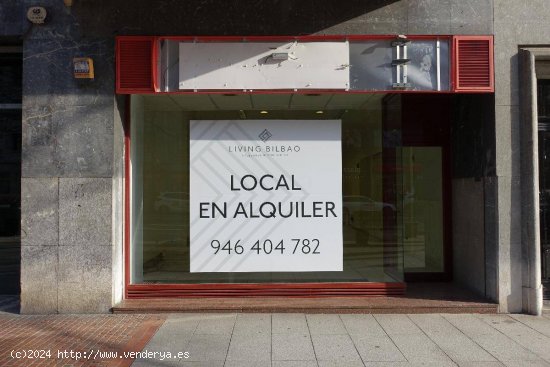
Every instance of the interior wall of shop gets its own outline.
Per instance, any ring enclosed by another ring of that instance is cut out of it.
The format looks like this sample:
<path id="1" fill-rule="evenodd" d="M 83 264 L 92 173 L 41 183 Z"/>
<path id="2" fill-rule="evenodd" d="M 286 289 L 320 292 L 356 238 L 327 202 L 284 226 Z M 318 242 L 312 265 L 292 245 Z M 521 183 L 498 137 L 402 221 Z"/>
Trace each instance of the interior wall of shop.
<path id="1" fill-rule="evenodd" d="M 408 0 L 348 1 L 326 0 L 321 7 L 315 0 L 229 1 L 221 6 L 219 1 L 139 0 L 76 0 L 72 8 L 66 8 L 60 0 L 18 0 L 0 3 L 0 40 L 10 37 L 21 40 L 24 47 L 22 177 L 22 275 L 21 312 L 29 313 L 105 312 L 122 297 L 122 140 L 123 103 L 114 96 L 114 35 L 252 35 L 355 34 L 493 34 L 493 0 Z M 507 0 L 494 5 L 500 21 L 494 24 L 497 31 L 497 114 L 500 127 L 497 131 L 497 154 L 496 177 L 486 177 L 480 182 L 473 173 L 454 180 L 454 196 L 462 209 L 454 211 L 455 233 L 462 232 L 457 239 L 495 254 L 498 245 L 505 249 L 498 254 L 498 266 L 490 264 L 497 275 L 487 278 L 485 294 L 496 297 L 496 284 L 502 280 L 509 281 L 497 296 L 508 310 L 505 294 L 510 294 L 516 285 L 512 283 L 515 272 L 500 269 L 513 267 L 510 258 L 519 240 L 511 229 L 512 203 L 517 194 L 514 165 L 512 124 L 517 127 L 517 102 L 512 102 L 518 87 L 510 77 L 518 37 L 549 35 L 542 16 L 549 6 L 542 0 L 536 0 L 543 12 L 532 6 L 533 14 L 513 10 L 520 5 Z M 72 57 L 86 56 L 94 58 L 96 78 L 92 81 L 76 81 L 72 74 Z M 469 215 L 482 212 L 477 199 L 463 200 L 464 195 L 485 192 L 485 227 L 473 231 L 466 220 Z M 32 26 L 25 18 L 27 7 L 36 5 L 44 6 L 48 12 L 47 24 Z M 474 288 L 478 281 L 456 273 L 457 278 Z M 534 19 L 540 20 L 536 33 L 526 25 Z M 512 14 L 522 20 L 512 26 L 507 23 Z M 487 209 L 492 204 L 495 211 L 487 219 Z M 512 299 L 509 310 L 515 310 L 516 303 Z"/>
<path id="2" fill-rule="evenodd" d="M 494 244 L 489 241 L 490 237 L 486 238 L 486 231 L 492 231 L 490 219 L 494 212 L 491 193 L 486 193 L 485 188 L 495 178 L 494 95 L 463 94 L 451 96 L 451 108 L 452 194 L 453 279 L 456 283 L 490 299 L 496 300 L 496 254 Z"/>

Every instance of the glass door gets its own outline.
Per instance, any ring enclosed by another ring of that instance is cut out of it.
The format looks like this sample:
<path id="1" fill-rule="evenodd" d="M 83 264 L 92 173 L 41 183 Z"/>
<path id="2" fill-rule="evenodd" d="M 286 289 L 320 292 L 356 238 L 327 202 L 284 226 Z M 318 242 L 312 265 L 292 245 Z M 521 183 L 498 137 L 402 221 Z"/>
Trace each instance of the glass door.
<path id="1" fill-rule="evenodd" d="M 539 126 L 539 195 L 540 217 L 541 258 L 542 266 L 542 280 L 544 288 L 544 293 L 545 299 L 550 299 L 550 210 L 550 133 L 549 124 L 545 122 L 544 126 Z M 548 129 L 540 131 L 541 128 Z"/>
<path id="2" fill-rule="evenodd" d="M 550 299 L 550 80 L 538 80 L 538 119 L 539 179 L 539 199 L 540 221 L 541 259 L 542 270 L 541 273 L 545 299 Z"/>

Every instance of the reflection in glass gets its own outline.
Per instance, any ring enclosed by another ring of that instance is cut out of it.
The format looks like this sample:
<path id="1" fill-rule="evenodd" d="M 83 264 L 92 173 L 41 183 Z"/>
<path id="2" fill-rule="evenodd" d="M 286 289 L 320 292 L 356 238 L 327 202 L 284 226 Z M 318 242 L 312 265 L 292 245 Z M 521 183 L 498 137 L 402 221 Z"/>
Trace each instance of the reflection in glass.
<path id="1" fill-rule="evenodd" d="M 442 147 L 403 147 L 403 178 L 404 194 L 403 199 L 404 237 L 403 246 L 404 250 L 405 272 L 444 272 L 443 241 L 443 213 L 442 170 Z"/>

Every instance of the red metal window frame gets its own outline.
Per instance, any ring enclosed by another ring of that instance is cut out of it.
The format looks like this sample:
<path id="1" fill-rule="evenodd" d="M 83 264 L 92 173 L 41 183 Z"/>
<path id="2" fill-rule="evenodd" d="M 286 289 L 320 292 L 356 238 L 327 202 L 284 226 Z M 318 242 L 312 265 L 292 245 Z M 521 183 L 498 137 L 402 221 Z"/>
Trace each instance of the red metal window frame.
<path id="1" fill-rule="evenodd" d="M 386 40 L 396 39 L 395 35 L 310 35 L 306 36 L 117 36 L 117 50 L 121 41 L 128 40 L 153 40 L 153 51 L 151 57 L 152 79 L 152 85 L 150 89 L 120 89 L 120 65 L 117 58 L 116 89 L 117 94 L 224 94 L 228 93 L 247 94 L 282 94 L 291 92 L 303 94 L 316 93 L 353 94 L 396 93 L 454 93 L 452 86 L 446 91 L 387 90 L 371 91 L 331 89 L 283 89 L 246 91 L 225 89 L 221 90 L 205 90 L 193 91 L 189 90 L 162 92 L 159 88 L 159 71 L 157 65 L 159 50 L 159 42 L 163 40 L 204 42 L 284 42 L 295 41 L 304 42 L 353 41 Z M 447 35 L 408 35 L 406 39 L 415 40 L 427 40 L 444 39 L 449 42 L 450 56 L 452 55 L 453 42 L 453 36 Z M 452 84 L 452 72 L 450 67 L 449 76 Z M 451 67 L 454 60 L 450 60 Z"/>
<path id="2" fill-rule="evenodd" d="M 300 297 L 366 295 L 374 296 L 403 295 L 407 285 L 403 282 L 386 283 L 380 282 L 311 283 L 252 283 L 216 284 L 212 283 L 194 284 L 130 284 L 130 205 L 131 195 L 130 164 L 131 130 L 130 113 L 131 94 L 221 94 L 230 92 L 237 94 L 264 94 L 299 93 L 303 94 L 318 93 L 361 94 L 384 93 L 444 93 L 455 93 L 456 76 L 453 65 L 456 61 L 454 36 L 444 35 L 411 35 L 407 39 L 433 39 L 437 38 L 449 40 L 451 51 L 450 79 L 452 84 L 449 91 L 375 91 L 309 90 L 274 90 L 248 91 L 235 90 L 185 91 L 159 92 L 157 62 L 159 41 L 164 39 L 186 41 L 211 42 L 239 42 L 248 41 L 252 42 L 283 41 L 332 41 L 345 40 L 354 41 L 384 39 L 395 39 L 394 35 L 336 35 L 332 36 L 243 36 L 182 36 L 140 37 L 143 39 L 152 40 L 153 44 L 151 57 L 152 81 L 151 89 L 120 90 L 120 65 L 117 60 L 116 91 L 120 94 L 127 94 L 125 113 L 125 154 L 124 231 L 124 298 L 186 297 L 232 297 L 255 296 L 287 296 Z M 118 36 L 117 45 L 125 39 L 137 40 L 136 36 Z M 491 42 L 491 68 L 493 61 L 493 51 Z M 485 36 L 470 36 L 478 39 Z"/>
<path id="3" fill-rule="evenodd" d="M 158 68 L 159 42 L 163 40 L 206 42 L 254 42 L 299 41 L 304 42 L 327 41 L 358 41 L 395 39 L 396 35 L 338 35 L 322 36 L 311 35 L 307 36 L 116 36 L 117 57 L 116 68 L 116 93 L 121 94 L 217 94 L 229 93 L 274 94 L 291 92 L 296 93 L 329 93 L 346 94 L 379 93 L 435 93 L 439 94 L 452 93 L 494 93 L 494 52 L 492 35 L 408 35 L 407 38 L 413 40 L 422 40 L 445 39 L 449 41 L 450 53 L 450 78 L 451 84 L 449 91 L 384 90 L 376 91 L 344 90 L 316 89 L 298 90 L 290 89 L 284 90 L 280 89 L 274 90 L 256 90 L 247 92 L 240 90 L 209 90 L 191 91 L 187 90 L 179 91 L 161 92 L 159 88 L 159 72 Z M 121 88 L 120 71 L 121 67 L 119 53 L 121 42 L 130 41 L 145 41 L 152 42 L 151 60 L 150 60 L 152 79 L 150 88 Z M 470 87 L 459 87 L 459 71 L 458 64 L 460 56 L 457 44 L 462 41 L 489 41 L 489 52 L 490 86 Z"/>
<path id="4" fill-rule="evenodd" d="M 130 253 L 131 249 L 130 236 L 131 210 L 130 212 L 131 188 L 130 154 L 131 144 L 131 96 L 127 95 L 125 102 L 124 139 L 125 144 L 124 155 L 125 166 L 124 199 L 124 244 L 123 248 L 124 268 L 124 299 L 135 298 L 190 297 L 226 297 L 279 296 L 308 297 L 331 296 L 378 296 L 401 295 L 405 293 L 406 286 L 405 282 L 367 282 L 303 283 L 237 283 L 227 284 L 213 283 L 191 284 L 131 284 L 130 264 Z"/>

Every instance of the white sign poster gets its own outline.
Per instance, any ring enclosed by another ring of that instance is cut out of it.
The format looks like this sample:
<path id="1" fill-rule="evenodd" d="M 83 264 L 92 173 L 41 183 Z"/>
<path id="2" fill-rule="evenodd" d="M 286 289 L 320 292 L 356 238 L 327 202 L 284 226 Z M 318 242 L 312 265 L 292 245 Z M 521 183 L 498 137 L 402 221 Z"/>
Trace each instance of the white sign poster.
<path id="1" fill-rule="evenodd" d="M 197 120 L 190 123 L 190 272 L 283 272 L 306 271 L 342 271 L 343 264 L 341 154 L 341 120 Z"/>
<path id="2" fill-rule="evenodd" d="M 350 89 L 349 56 L 349 45 L 347 41 L 339 42 L 291 42 L 275 43 L 259 42 L 183 42 L 179 44 L 179 89 L 193 90 L 210 89 L 295 89 Z"/>

